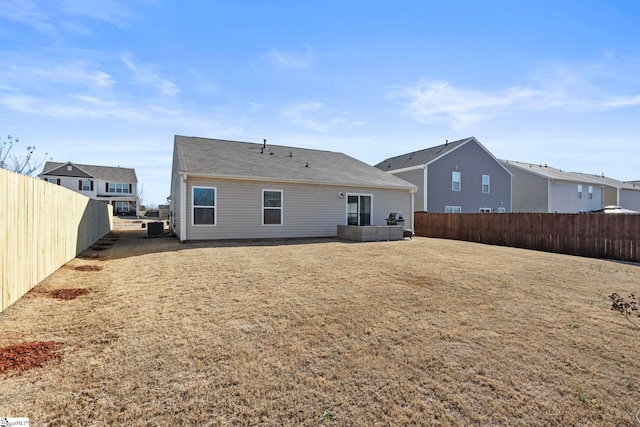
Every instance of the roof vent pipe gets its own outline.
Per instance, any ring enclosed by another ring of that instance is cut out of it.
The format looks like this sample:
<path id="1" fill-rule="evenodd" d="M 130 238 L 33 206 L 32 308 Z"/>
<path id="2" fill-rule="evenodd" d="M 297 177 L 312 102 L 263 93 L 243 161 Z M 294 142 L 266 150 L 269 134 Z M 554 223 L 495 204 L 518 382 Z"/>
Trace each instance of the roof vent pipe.
<path id="1" fill-rule="evenodd" d="M 309 163 L 307 162 L 306 161 L 306 166 L 304 166 L 308 168 L 309 167 Z"/>
<path id="2" fill-rule="evenodd" d="M 269 149 L 267 147 L 267 141 L 265 138 L 263 141 L 263 150 Z"/>
<path id="3" fill-rule="evenodd" d="M 448 138 L 445 142 L 445 146 L 449 145 L 448 144 Z"/>
<path id="4" fill-rule="evenodd" d="M 289 156 L 289 157 L 293 157 L 293 154 L 291 150 Z"/>

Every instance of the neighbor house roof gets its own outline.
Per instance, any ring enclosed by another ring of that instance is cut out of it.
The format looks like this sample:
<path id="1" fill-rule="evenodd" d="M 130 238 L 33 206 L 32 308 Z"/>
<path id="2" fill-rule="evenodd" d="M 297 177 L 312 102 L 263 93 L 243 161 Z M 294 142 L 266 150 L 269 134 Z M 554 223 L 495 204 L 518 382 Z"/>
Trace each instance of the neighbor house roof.
<path id="1" fill-rule="evenodd" d="M 543 177 L 554 180 L 566 181 L 576 183 L 582 183 L 602 185 L 623 189 L 634 189 L 640 191 L 640 186 L 635 186 L 631 183 L 627 183 L 602 175 L 565 171 L 547 165 L 527 163 L 509 160 L 501 160 L 504 164 L 513 166 L 518 168 Z"/>
<path id="2" fill-rule="evenodd" d="M 390 171 L 418 166 L 427 164 L 453 150 L 470 141 L 476 139 L 473 137 L 463 139 L 446 143 L 441 145 L 389 158 L 375 165 L 376 168 L 385 171 Z"/>
<path id="3" fill-rule="evenodd" d="M 295 182 L 321 184 L 413 189 L 418 188 L 403 180 L 381 171 L 365 163 L 342 153 L 286 146 L 233 141 L 176 135 L 174 139 L 177 167 L 178 172 L 209 177 Z"/>
<path id="4" fill-rule="evenodd" d="M 77 167 L 81 171 L 97 179 L 100 179 L 108 182 L 129 183 L 138 183 L 134 168 L 128 168 L 90 165 L 79 164 L 71 162 L 62 163 L 58 162 L 53 162 L 47 161 L 44 166 L 43 171 L 39 176 L 51 175 L 54 176 L 87 176 L 81 173 L 76 175 L 68 173 L 63 167 L 69 165 Z M 59 168 L 63 168 L 60 173 L 56 173 Z"/>

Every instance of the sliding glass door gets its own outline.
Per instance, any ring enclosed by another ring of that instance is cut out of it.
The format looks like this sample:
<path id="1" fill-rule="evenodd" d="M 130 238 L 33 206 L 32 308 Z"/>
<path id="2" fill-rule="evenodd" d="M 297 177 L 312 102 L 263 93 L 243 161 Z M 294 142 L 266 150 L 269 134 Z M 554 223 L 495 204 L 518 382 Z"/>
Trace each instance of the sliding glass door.
<path id="1" fill-rule="evenodd" d="M 347 195 L 347 224 L 360 226 L 371 225 L 372 201 L 372 195 Z"/>

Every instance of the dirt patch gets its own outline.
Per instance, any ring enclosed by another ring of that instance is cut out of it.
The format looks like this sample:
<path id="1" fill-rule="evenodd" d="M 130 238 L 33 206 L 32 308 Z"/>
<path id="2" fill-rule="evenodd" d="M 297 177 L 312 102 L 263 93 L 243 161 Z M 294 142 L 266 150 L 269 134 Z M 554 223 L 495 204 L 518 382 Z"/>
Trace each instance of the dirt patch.
<path id="1" fill-rule="evenodd" d="M 76 288 L 72 289 L 59 289 L 51 291 L 47 294 L 52 298 L 64 300 L 72 300 L 89 293 L 89 290 L 84 288 Z"/>
<path id="2" fill-rule="evenodd" d="M 22 372 L 29 369 L 40 367 L 50 360 L 62 358 L 61 348 L 63 347 L 63 343 L 54 341 L 37 341 L 33 342 L 25 342 L 0 348 L 0 374 L 6 373 L 10 371 L 15 371 Z"/>
<path id="3" fill-rule="evenodd" d="M 101 271 L 102 267 L 101 266 L 93 265 L 79 265 L 81 266 L 77 266 L 73 267 L 74 270 L 79 271 L 88 272 L 92 272 Z"/>

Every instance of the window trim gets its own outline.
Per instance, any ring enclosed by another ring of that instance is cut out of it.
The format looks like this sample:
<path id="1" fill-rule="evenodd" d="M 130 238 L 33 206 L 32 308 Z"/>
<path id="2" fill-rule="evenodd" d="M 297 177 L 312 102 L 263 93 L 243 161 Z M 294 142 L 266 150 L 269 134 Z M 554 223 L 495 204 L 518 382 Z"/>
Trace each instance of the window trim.
<path id="1" fill-rule="evenodd" d="M 461 206 L 450 206 L 446 205 L 445 208 L 445 213 L 462 213 L 461 208 Z"/>
<path id="2" fill-rule="evenodd" d="M 497 210 L 498 213 L 506 213 L 506 208 L 504 207 L 498 207 Z"/>
<path id="3" fill-rule="evenodd" d="M 588 197 L 591 201 L 593 198 L 593 186 L 589 185 L 591 186 L 588 186 L 588 193 L 589 197 Z"/>
<path id="4" fill-rule="evenodd" d="M 578 189 L 578 198 L 581 199 L 583 198 L 583 185 L 581 184 L 579 184 L 577 185 Z"/>
<path id="5" fill-rule="evenodd" d="M 491 213 L 493 211 L 492 208 L 485 207 L 481 207 L 480 209 L 479 207 L 479 213 Z"/>
<path id="6" fill-rule="evenodd" d="M 218 197 L 217 187 L 195 185 L 191 187 L 191 225 L 195 227 L 214 227 L 218 225 L 217 215 L 218 211 L 217 206 L 217 195 Z M 213 206 L 205 205 L 195 205 L 195 189 L 210 189 L 214 190 Z M 213 209 L 213 224 L 195 224 L 195 208 L 204 209 Z"/>
<path id="7" fill-rule="evenodd" d="M 459 192 L 461 191 L 461 172 L 459 171 L 452 171 L 451 179 L 452 179 L 451 183 L 451 187 L 452 191 Z M 456 190 L 455 186 L 456 182 L 458 184 L 458 188 Z M 457 176 L 458 180 L 453 179 L 456 175 L 457 173 Z"/>
<path id="8" fill-rule="evenodd" d="M 261 205 L 262 217 L 262 226 L 284 226 L 284 191 L 281 189 L 262 189 Z M 280 193 L 280 207 L 275 207 L 265 206 L 265 192 L 275 192 Z M 265 209 L 276 210 L 280 210 L 280 223 L 274 224 L 269 224 L 265 223 Z"/>
<path id="9" fill-rule="evenodd" d="M 481 182 L 482 189 L 482 193 L 485 194 L 489 194 L 490 192 L 490 175 L 484 175 L 483 173 L 482 178 L 482 184 Z M 487 179 L 487 183 L 485 184 L 485 176 Z M 485 186 L 486 184 L 486 192 L 485 190 Z"/>

